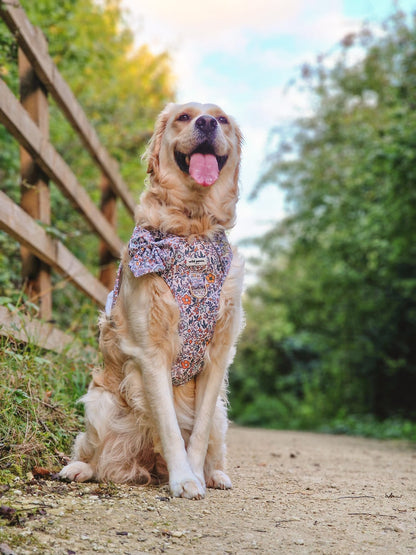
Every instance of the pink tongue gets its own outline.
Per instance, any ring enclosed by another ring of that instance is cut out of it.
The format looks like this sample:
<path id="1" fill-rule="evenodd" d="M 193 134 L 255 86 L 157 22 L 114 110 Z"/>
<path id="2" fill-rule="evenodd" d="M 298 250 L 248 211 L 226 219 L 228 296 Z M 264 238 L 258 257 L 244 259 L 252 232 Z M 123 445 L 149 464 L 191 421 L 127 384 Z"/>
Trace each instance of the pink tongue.
<path id="1" fill-rule="evenodd" d="M 210 186 L 218 179 L 219 173 L 218 165 L 216 157 L 211 154 L 206 154 L 196 153 L 191 156 L 189 168 L 189 173 L 196 182 L 203 186 Z"/>

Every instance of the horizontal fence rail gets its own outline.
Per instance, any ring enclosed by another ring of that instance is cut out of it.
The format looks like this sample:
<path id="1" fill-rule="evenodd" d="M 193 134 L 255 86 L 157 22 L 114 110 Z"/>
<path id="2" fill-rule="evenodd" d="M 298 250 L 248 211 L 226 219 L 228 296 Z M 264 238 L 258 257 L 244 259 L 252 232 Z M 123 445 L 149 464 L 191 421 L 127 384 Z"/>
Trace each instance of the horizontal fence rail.
<path id="1" fill-rule="evenodd" d="M 9 28 L 16 38 L 18 44 L 28 58 L 40 80 L 60 107 L 73 127 L 77 132 L 95 161 L 103 172 L 108 178 L 115 195 L 120 197 L 128 210 L 133 216 L 135 208 L 135 203 L 131 194 L 118 171 L 116 161 L 112 159 L 101 144 L 95 131 L 77 100 L 59 72 L 49 54 L 45 53 L 42 47 L 42 33 L 30 23 L 18 2 L 14 1 L 9 3 L 0 3 L 0 14 Z"/>
<path id="2" fill-rule="evenodd" d="M 78 288 L 101 306 L 105 305 L 108 292 L 107 288 L 97 279 L 92 276 L 85 266 L 59 241 L 50 237 L 45 230 L 34 221 L 26 212 L 7 197 L 4 193 L 0 191 L 0 228 L 25 246 L 40 259 L 68 278 Z"/>
<path id="3" fill-rule="evenodd" d="M 49 142 L 41 133 L 39 129 L 4 82 L 0 80 L 0 121 L 27 151 L 31 154 L 33 159 L 49 178 L 60 188 L 63 193 L 83 214 L 91 226 L 106 243 L 115 257 L 119 257 L 123 244 L 114 233 L 113 229 L 93 202 L 85 190 L 81 186 L 70 168 Z"/>
<path id="4" fill-rule="evenodd" d="M 13 35 L 19 48 L 20 102 L 4 81 L 0 79 L 0 121 L 20 145 L 21 178 L 22 182 L 20 207 L 0 190 L 0 229 L 19 242 L 21 246 L 23 274 L 29 299 L 39 304 L 39 316 L 47 322 L 39 322 L 28 316 L 0 307 L 0 335 L 12 336 L 19 341 L 34 341 L 43 347 L 61 352 L 70 349 L 73 339 L 48 322 L 52 314 L 52 302 L 51 269 L 57 272 L 100 306 L 103 307 L 114 280 L 115 268 L 112 261 L 120 257 L 123 245 L 116 232 L 116 199 L 120 198 L 130 215 L 134 215 L 135 201 L 119 172 L 117 162 L 111 158 L 77 100 L 48 53 L 47 43 L 41 30 L 32 25 L 17 0 L 0 1 L 0 15 Z M 67 247 L 46 232 L 51 220 L 49 193 L 49 181 L 53 182 L 83 217 L 100 240 L 99 258 L 101 267 L 99 278 L 95 277 Z M 49 140 L 49 122 L 48 97 L 52 97 L 80 138 L 101 173 L 101 181 L 97 185 L 101 192 L 101 204 L 98 208 L 78 180 L 75 174 Z"/>

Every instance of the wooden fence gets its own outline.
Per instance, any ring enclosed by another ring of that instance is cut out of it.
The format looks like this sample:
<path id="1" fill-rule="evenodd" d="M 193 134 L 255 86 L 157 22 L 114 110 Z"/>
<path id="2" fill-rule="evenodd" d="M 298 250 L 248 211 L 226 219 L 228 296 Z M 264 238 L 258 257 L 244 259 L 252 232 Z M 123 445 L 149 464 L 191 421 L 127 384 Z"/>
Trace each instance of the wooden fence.
<path id="1" fill-rule="evenodd" d="M 130 214 L 134 213 L 135 203 L 117 168 L 117 164 L 101 144 L 95 131 L 78 102 L 49 55 L 46 40 L 41 30 L 32 25 L 17 0 L 0 3 L 0 15 L 17 41 L 20 96 L 20 102 L 4 82 L 0 78 L 0 121 L 20 144 L 21 190 L 20 206 L 13 202 L 4 192 L 0 190 L 0 228 L 21 243 L 22 268 L 26 291 L 39 307 L 39 316 L 43 322 L 34 322 L 20 315 L 12 314 L 4 307 L 0 307 L 0 334 L 12 335 L 20 340 L 31 340 L 53 350 L 61 350 L 72 340 L 48 323 L 52 314 L 51 268 L 60 273 L 100 306 L 105 304 L 107 294 L 114 282 L 114 265 L 110 262 L 121 255 L 122 243 L 116 232 L 116 198 L 120 198 Z M 100 240 L 99 262 L 101 270 L 98 278 L 92 275 L 74 255 L 58 240 L 50 236 L 40 224 L 50 224 L 51 212 L 48 181 L 53 181 L 83 216 Z M 78 181 L 74 173 L 49 141 L 49 121 L 48 96 L 52 97 L 79 136 L 101 174 L 101 204 L 99 209 Z"/>

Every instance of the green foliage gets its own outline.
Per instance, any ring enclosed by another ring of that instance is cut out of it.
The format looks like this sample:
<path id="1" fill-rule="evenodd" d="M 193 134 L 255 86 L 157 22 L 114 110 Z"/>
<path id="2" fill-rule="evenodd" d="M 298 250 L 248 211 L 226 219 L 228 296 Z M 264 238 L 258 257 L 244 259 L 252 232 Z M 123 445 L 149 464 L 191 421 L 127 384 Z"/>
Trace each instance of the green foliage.
<path id="1" fill-rule="evenodd" d="M 61 464 L 60 453 L 69 453 L 75 436 L 81 426 L 80 405 L 76 406 L 76 401 L 84 392 L 89 379 L 90 361 L 86 352 L 81 360 L 76 361 L 66 356 L 43 351 L 32 344 L 25 346 L 13 343 L 10 339 L 0 337 L 0 482 L 8 481 L 15 475 L 23 474 L 32 469 L 34 465 L 58 469 Z"/>
<path id="2" fill-rule="evenodd" d="M 340 46 L 336 63 L 320 56 L 315 67 L 305 65 L 299 85 L 314 99 L 314 114 L 298 121 L 289 129 L 275 129 L 274 134 L 276 149 L 256 192 L 268 184 L 276 184 L 286 192 L 288 215 L 260 242 L 266 261 L 259 273 L 259 284 L 248 291 L 247 309 L 249 325 L 244 335 L 236 361 L 236 374 L 231 383 L 239 420 L 247 423 L 252 419 L 271 425 L 317 428 L 325 422 L 337 428 L 340 420 L 371 414 L 374 421 L 395 419 L 416 420 L 414 393 L 416 389 L 416 195 L 416 29 L 413 21 L 398 11 L 386 22 L 383 35 L 373 35 L 366 27 L 359 33 L 346 37 Z M 263 393 L 264 399 L 259 402 L 255 390 Z M 345 427 L 358 428 L 349 422 Z"/>
<path id="3" fill-rule="evenodd" d="M 344 415 L 340 414 L 337 418 L 328 423 L 321 425 L 318 429 L 323 432 L 328 432 L 340 434 L 356 435 L 384 439 L 403 439 L 416 442 L 416 422 L 401 418 L 389 418 L 382 421 L 377 420 L 373 415 Z"/>
<path id="4" fill-rule="evenodd" d="M 132 33 L 126 22 L 126 14 L 122 13 L 120 0 L 107 1 L 99 5 L 91 0 L 84 1 L 73 0 L 57 3 L 53 0 L 43 0 L 38 2 L 23 1 L 22 4 L 33 24 L 39 26 L 48 38 L 49 52 L 97 131 L 102 141 L 113 157 L 119 161 L 122 174 L 133 191 L 140 192 L 143 186 L 144 169 L 139 166 L 139 157 L 152 131 L 155 117 L 167 101 L 173 100 L 173 80 L 169 65 L 169 59 L 166 53 L 153 55 L 146 45 L 135 49 Z M 74 138 L 62 120 L 54 126 L 57 109 L 52 110 L 51 133 L 53 144 L 58 144 L 63 155 L 78 172 L 87 171 L 92 166 L 81 143 L 75 144 Z M 98 189 L 96 180 L 92 189 Z"/>

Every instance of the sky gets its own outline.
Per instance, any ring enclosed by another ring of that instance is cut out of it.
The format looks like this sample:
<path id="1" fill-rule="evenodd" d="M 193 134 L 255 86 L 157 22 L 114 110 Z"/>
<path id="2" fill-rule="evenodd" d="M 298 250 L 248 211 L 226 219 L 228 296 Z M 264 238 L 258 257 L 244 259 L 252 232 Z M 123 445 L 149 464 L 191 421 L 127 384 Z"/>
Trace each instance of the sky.
<path id="1" fill-rule="evenodd" d="M 305 63 L 314 63 L 317 55 L 328 52 L 348 33 L 358 30 L 364 21 L 379 23 L 393 11 L 394 0 L 259 0 L 248 2 L 237 0 L 123 0 L 123 5 L 128 11 L 127 22 L 134 32 L 136 44 L 146 43 L 155 53 L 167 50 L 171 56 L 179 103 L 191 101 L 216 103 L 236 119 L 242 129 L 245 140 L 240 177 L 241 195 L 237 212 L 237 223 L 230 236 L 233 242 L 264 234 L 284 213 L 284 201 L 282 193 L 275 186 L 267 186 L 253 202 L 248 199 L 265 166 L 265 158 L 270 149 L 270 132 L 273 127 L 290 123 L 293 119 L 309 113 L 310 107 L 307 99 L 293 88 L 287 88 L 288 82 L 298 76 L 300 67 Z M 398 5 L 407 12 L 416 9 L 416 1 L 401 0 Z"/>

